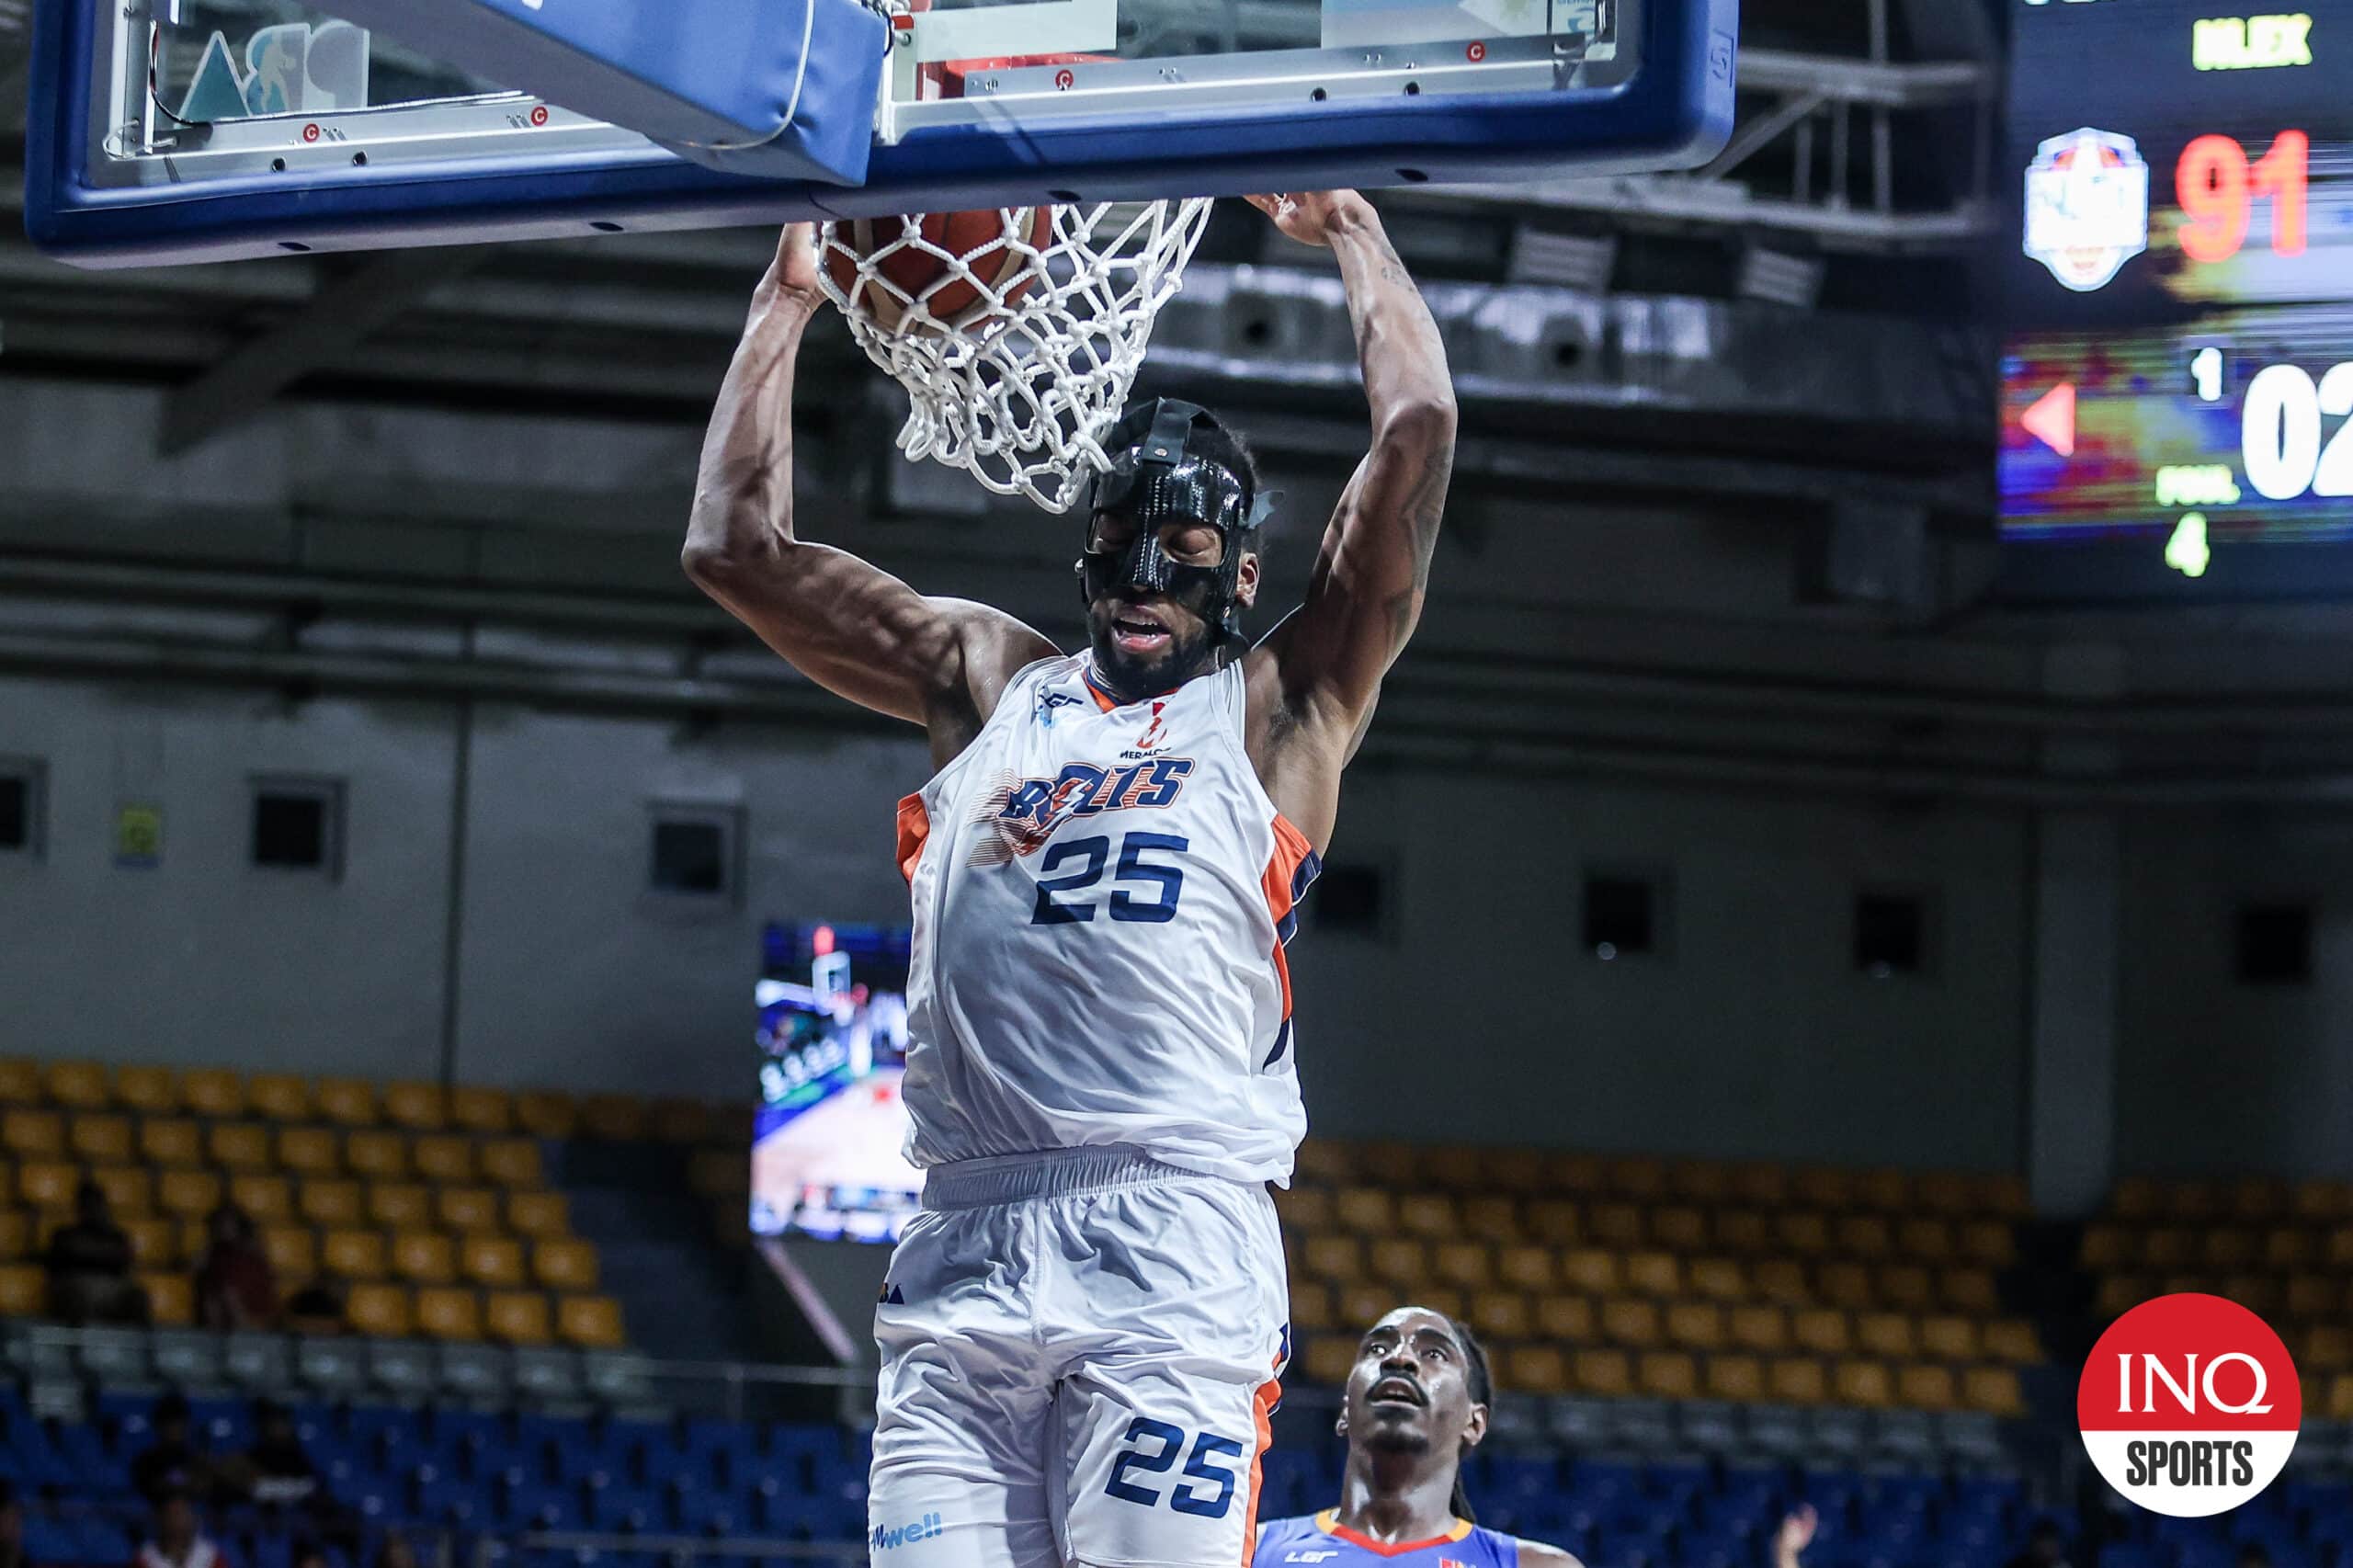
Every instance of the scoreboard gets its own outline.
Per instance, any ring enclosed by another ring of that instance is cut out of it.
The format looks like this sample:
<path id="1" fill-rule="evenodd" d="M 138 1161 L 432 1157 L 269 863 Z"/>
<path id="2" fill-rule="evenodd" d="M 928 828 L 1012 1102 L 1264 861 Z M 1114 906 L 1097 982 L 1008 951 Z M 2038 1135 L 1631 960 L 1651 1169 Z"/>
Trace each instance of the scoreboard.
<path id="1" fill-rule="evenodd" d="M 2014 29 L 2007 137 L 2019 199 L 2002 284 L 2006 325 L 1999 481 L 2010 588 L 2029 596 L 2253 596 L 2353 590 L 2353 0 L 2303 0 L 2296 12 L 2217 14 L 2227 0 L 2010 0 Z"/>

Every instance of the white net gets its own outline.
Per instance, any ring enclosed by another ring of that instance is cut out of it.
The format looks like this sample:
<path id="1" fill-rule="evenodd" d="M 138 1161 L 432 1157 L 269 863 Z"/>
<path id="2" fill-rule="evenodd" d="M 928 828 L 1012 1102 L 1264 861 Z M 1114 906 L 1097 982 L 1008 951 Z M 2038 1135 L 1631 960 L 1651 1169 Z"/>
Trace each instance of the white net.
<path id="1" fill-rule="evenodd" d="M 906 388 L 912 409 L 898 441 L 907 457 L 966 469 L 995 493 L 1023 494 L 1051 512 L 1066 511 L 1110 460 L 1099 442 L 1121 412 L 1142 360 L 1156 313 L 1174 293 L 1206 225 L 1211 202 L 1198 199 L 833 222 L 821 231 L 821 277 L 867 356 Z"/>

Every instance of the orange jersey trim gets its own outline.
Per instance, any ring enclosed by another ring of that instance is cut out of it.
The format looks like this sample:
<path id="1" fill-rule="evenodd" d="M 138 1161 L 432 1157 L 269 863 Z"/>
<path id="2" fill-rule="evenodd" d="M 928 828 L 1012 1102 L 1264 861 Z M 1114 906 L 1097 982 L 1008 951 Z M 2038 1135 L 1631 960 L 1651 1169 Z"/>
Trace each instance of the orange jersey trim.
<path id="1" fill-rule="evenodd" d="M 896 862 L 904 877 L 910 884 L 930 832 L 928 812 L 918 792 L 904 797 L 898 802 Z"/>
<path id="2" fill-rule="evenodd" d="M 1283 1018 L 1290 1018 L 1293 1004 L 1285 944 L 1293 926 L 1294 892 L 1299 867 L 1314 858 L 1313 848 L 1302 832 L 1279 812 L 1271 823 L 1276 845 L 1262 876 L 1262 888 L 1278 937 L 1271 954 L 1280 985 Z"/>
<path id="3" fill-rule="evenodd" d="M 1395 1557 L 1443 1545 L 1460 1542 L 1470 1535 L 1473 1528 L 1470 1522 L 1457 1519 L 1447 1532 L 1421 1540 L 1392 1544 L 1385 1544 L 1339 1523 L 1336 1509 L 1329 1509 L 1315 1516 L 1316 1528 L 1323 1533 L 1383 1557 Z"/>
<path id="4" fill-rule="evenodd" d="M 1271 1414 L 1280 1400 L 1279 1357 L 1277 1375 L 1258 1386 L 1254 1402 L 1254 1421 L 1256 1446 L 1252 1457 L 1245 1511 L 1242 1568 L 1249 1568 L 1256 1543 L 1263 1477 L 1263 1460 L 1271 1448 Z"/>

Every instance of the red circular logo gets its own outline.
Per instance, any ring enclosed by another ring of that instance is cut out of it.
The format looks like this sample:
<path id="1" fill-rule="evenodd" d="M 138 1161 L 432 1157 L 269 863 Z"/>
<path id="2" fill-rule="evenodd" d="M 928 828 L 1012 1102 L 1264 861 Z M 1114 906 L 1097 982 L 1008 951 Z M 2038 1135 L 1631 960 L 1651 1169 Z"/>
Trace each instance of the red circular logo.
<path id="1" fill-rule="evenodd" d="M 1472 63 L 1483 62 L 1487 56 L 1487 47 L 1483 41 L 1473 41 L 1466 48 L 1466 57 Z"/>
<path id="2" fill-rule="evenodd" d="M 1074 72 L 1066 67 L 1057 71 L 1054 80 L 1057 89 L 1066 91 L 1074 86 L 1075 78 Z"/>
<path id="3" fill-rule="evenodd" d="M 301 138 L 306 143 L 316 142 L 320 138 L 322 133 L 321 127 L 315 123 L 309 123 L 304 126 L 301 132 Z"/>
<path id="4" fill-rule="evenodd" d="M 550 117 L 546 105 L 535 105 L 531 110 L 529 117 L 531 124 L 535 126 L 543 126 L 547 124 Z"/>
<path id="5" fill-rule="evenodd" d="M 2301 1388 L 2293 1362 L 2277 1334 L 2256 1312 L 2221 1297 L 2181 1292 L 2145 1302 L 2120 1317 L 2096 1343 L 2078 1384 L 2078 1420 L 2087 1452 L 2111 1487 L 2143 1507 L 2176 1517 L 2205 1517 L 2235 1508 L 2255 1498 L 2277 1478 L 2293 1449 L 2302 1419 Z"/>

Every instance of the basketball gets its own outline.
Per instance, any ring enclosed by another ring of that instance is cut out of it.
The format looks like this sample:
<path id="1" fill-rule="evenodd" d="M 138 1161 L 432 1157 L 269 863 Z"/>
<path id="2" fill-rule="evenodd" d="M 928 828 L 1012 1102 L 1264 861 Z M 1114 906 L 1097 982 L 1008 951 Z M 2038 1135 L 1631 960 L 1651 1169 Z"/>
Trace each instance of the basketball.
<path id="1" fill-rule="evenodd" d="M 938 326 L 956 332 L 988 310 L 983 286 L 1006 304 L 1019 299 L 1035 284 L 1035 275 L 1022 276 L 1052 236 L 1051 208 L 983 210 L 891 218 L 847 220 L 835 225 L 824 262 L 834 284 L 866 311 L 883 332 L 896 333 L 907 307 L 893 289 L 924 304 Z M 973 278 L 961 277 L 951 257 L 965 261 Z"/>

